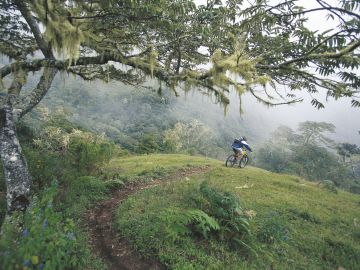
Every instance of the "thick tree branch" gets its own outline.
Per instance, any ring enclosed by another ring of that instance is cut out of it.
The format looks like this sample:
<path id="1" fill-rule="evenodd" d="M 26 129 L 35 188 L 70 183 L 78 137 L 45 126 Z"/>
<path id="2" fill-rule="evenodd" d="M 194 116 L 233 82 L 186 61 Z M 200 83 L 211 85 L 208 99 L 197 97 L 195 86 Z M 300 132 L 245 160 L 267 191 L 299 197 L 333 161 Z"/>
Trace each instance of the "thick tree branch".
<path id="1" fill-rule="evenodd" d="M 257 63 L 256 68 L 267 69 L 281 69 L 294 63 L 299 62 L 315 60 L 324 59 L 337 59 L 347 54 L 352 52 L 357 49 L 360 45 L 360 40 L 359 40 L 354 41 L 354 42 L 338 52 L 334 53 L 309 54 L 296 58 L 291 59 L 287 61 L 281 63 L 277 65 L 270 65 L 258 64 Z"/>
<path id="2" fill-rule="evenodd" d="M 336 53 L 329 53 L 315 54 L 311 54 L 290 60 L 282 63 L 278 65 L 280 67 L 289 65 L 296 62 L 306 61 L 310 60 L 321 59 L 334 59 L 339 58 L 353 51 L 360 46 L 360 40 L 357 40 L 342 50 Z"/>
<path id="3" fill-rule="evenodd" d="M 14 77 L 12 82 L 8 90 L 8 94 L 13 96 L 18 97 L 20 94 L 22 88 L 26 81 L 27 73 L 20 69 L 15 72 L 14 73 Z"/>
<path id="4" fill-rule="evenodd" d="M 40 29 L 36 21 L 32 15 L 26 4 L 23 0 L 14 0 L 14 2 L 17 6 L 22 15 L 28 24 L 31 30 L 40 49 L 45 57 L 51 59 L 55 59 L 55 58 L 52 52 L 51 48 L 48 43 L 44 40 L 40 31 Z"/>
<path id="5" fill-rule="evenodd" d="M 34 108 L 42 99 L 46 94 L 51 86 L 53 80 L 55 76 L 58 71 L 58 69 L 50 67 L 45 67 L 42 75 L 38 84 L 35 89 L 33 89 L 31 93 L 23 98 L 22 99 L 18 104 L 15 105 L 16 109 L 20 109 L 20 114 L 19 116 L 21 117 Z"/>

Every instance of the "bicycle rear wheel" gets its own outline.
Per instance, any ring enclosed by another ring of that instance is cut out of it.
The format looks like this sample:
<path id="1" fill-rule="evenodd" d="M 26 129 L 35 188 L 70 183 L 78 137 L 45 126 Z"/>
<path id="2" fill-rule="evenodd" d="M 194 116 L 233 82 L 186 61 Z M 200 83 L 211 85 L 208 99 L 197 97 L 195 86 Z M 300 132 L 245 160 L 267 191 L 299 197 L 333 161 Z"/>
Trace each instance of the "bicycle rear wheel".
<path id="1" fill-rule="evenodd" d="M 243 156 L 240 161 L 239 163 L 239 167 L 242 168 L 244 168 L 247 164 L 249 160 L 248 156 Z"/>
<path id="2" fill-rule="evenodd" d="M 227 157 L 229 158 L 226 159 L 225 166 L 228 167 L 233 167 L 236 163 L 237 162 L 236 158 L 234 154 L 231 155 Z"/>

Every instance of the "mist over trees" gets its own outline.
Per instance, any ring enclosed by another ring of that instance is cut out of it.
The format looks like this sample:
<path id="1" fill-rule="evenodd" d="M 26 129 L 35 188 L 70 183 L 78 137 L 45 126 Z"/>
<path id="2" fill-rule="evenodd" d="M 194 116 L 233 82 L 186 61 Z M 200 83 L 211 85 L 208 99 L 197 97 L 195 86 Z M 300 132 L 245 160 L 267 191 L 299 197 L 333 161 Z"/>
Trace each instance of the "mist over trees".
<path id="1" fill-rule="evenodd" d="M 360 164 L 360 152 L 357 145 L 346 143 L 339 143 L 332 140 L 327 135 L 335 132 L 335 126 L 331 124 L 323 122 L 314 122 L 308 121 L 300 123 L 297 132 L 286 126 L 281 126 L 273 132 L 271 138 L 262 145 L 259 149 L 256 156 L 256 165 L 262 168 L 279 173 L 286 173 L 298 175 L 314 181 L 331 181 L 338 187 L 346 189 L 358 194 L 360 190 L 360 176 L 359 172 Z"/>

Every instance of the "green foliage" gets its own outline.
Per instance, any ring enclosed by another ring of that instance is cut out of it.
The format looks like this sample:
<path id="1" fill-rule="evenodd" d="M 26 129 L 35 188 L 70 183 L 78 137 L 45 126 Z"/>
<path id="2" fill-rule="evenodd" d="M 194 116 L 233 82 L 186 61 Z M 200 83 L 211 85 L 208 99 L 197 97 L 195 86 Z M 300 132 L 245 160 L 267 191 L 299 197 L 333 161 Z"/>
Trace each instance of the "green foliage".
<path id="1" fill-rule="evenodd" d="M 247 243 L 250 239 L 249 237 L 251 234 L 249 222 L 249 216 L 246 215 L 240 205 L 239 198 L 229 192 L 222 193 L 213 188 L 209 187 L 208 182 L 205 181 L 200 184 L 200 191 L 207 201 L 205 205 L 205 211 L 215 218 L 219 222 L 220 228 L 219 233 L 220 239 L 224 239 L 231 245 L 244 248 L 246 250 L 256 253 L 251 244 Z"/>
<path id="2" fill-rule="evenodd" d="M 140 140 L 135 150 L 136 153 L 145 154 L 159 152 L 161 148 L 156 139 L 154 134 L 145 134 Z"/>
<path id="3" fill-rule="evenodd" d="M 279 127 L 273 134 L 270 140 L 265 143 L 266 147 L 261 147 L 257 152 L 256 161 L 256 165 L 267 170 L 298 175 L 310 180 L 317 181 L 331 181 L 336 185 L 332 187 L 322 182 L 322 186 L 329 188 L 336 192 L 335 186 L 345 189 L 350 190 L 350 186 L 356 186 L 356 181 L 355 161 L 348 164 L 344 160 L 350 154 L 346 151 L 352 151 L 356 154 L 356 145 L 344 144 L 337 145 L 338 154 L 342 157 L 342 161 L 328 146 L 329 143 L 335 144 L 324 134 L 328 132 L 334 132 L 335 127 L 331 124 L 323 122 L 311 122 L 307 121 L 299 124 L 298 134 L 287 127 Z M 272 147 L 267 147 L 270 145 L 275 145 Z"/>
<path id="4" fill-rule="evenodd" d="M 310 210 L 301 210 L 294 208 L 290 208 L 289 211 L 289 218 L 290 220 L 302 219 L 302 220 L 316 224 L 321 224 L 321 219 L 315 215 L 310 212 Z M 280 213 L 279 214 L 280 216 Z"/>
<path id="5" fill-rule="evenodd" d="M 334 183 L 335 182 L 333 182 L 329 180 L 324 180 L 320 182 L 320 185 L 325 189 L 329 191 L 334 193 L 338 193 L 338 191 Z"/>
<path id="6" fill-rule="evenodd" d="M 55 113 L 44 123 L 42 123 L 43 127 L 38 138 L 33 140 L 33 144 L 40 150 L 44 152 L 49 152 L 49 155 L 58 155 L 63 156 L 67 155 L 67 158 L 71 158 L 71 160 L 77 168 L 80 173 L 89 174 L 96 170 L 100 166 L 108 161 L 113 156 L 117 154 L 123 153 L 119 146 L 103 137 L 96 134 L 81 130 L 69 122 L 62 116 Z M 37 166 L 42 167 L 42 170 L 46 170 L 43 164 L 38 164 Z"/>
<path id="7" fill-rule="evenodd" d="M 88 207 L 97 201 L 107 198 L 109 188 L 114 187 L 114 183 L 107 183 L 102 181 L 95 177 L 89 176 L 83 176 L 78 178 L 74 178 L 63 191 L 59 195 L 60 199 L 59 206 L 70 216 L 80 219 Z"/>
<path id="8" fill-rule="evenodd" d="M 57 186 L 54 181 L 53 186 L 43 192 L 40 199 L 35 199 L 31 207 L 26 213 L 24 217 L 24 222 L 20 233 L 16 231 L 10 222 L 4 224 L 4 233 L 0 243 L 2 261 L 1 269 L 61 269 L 78 268 L 82 267 L 85 263 L 83 256 L 79 250 L 75 225 L 72 219 L 65 218 L 61 212 L 57 212 L 54 207 L 54 199 L 57 192 Z M 10 218 L 15 224 L 17 218 L 15 216 Z"/>
<path id="9" fill-rule="evenodd" d="M 268 170 L 276 172 L 282 172 L 286 170 L 288 168 L 289 164 L 289 152 L 282 148 L 275 146 L 273 147 L 269 147 L 261 148 L 257 151 L 256 160 L 256 164 L 257 166 L 265 169 Z"/>
<path id="10" fill-rule="evenodd" d="M 32 143 L 37 134 L 36 130 L 21 125 L 19 129 L 21 135 L 20 138 L 23 143 L 23 147 L 33 178 L 34 187 L 33 191 L 35 198 L 31 208 L 26 212 L 24 221 L 20 221 L 21 232 L 15 229 L 19 226 L 14 226 L 14 222 L 10 223 L 6 221 L 4 225 L 7 229 L 0 239 L 0 253 L 6 255 L 6 261 L 0 260 L 5 266 L 0 269 L 43 269 L 78 269 L 104 269 L 104 265 L 92 254 L 88 246 L 88 236 L 80 229 L 79 224 L 87 208 L 97 200 L 105 199 L 110 188 L 114 188 L 115 184 L 104 182 L 94 177 L 86 176 L 81 176 L 86 170 L 79 170 L 76 160 L 77 155 L 67 148 L 61 149 L 54 147 L 41 147 L 46 144 L 37 145 Z M 62 120 L 51 122 L 55 130 L 58 126 L 65 135 L 70 133 L 74 130 L 74 126 Z M 45 141 L 51 146 L 58 145 L 60 136 L 47 136 Z M 95 156 L 92 164 L 100 164 L 105 161 L 101 154 L 98 161 Z M 58 179 L 59 186 L 52 185 L 51 188 L 47 188 L 53 179 Z M 79 136 L 74 138 L 74 142 L 80 144 L 83 137 Z M 23 231 L 30 236 L 24 238 Z M 43 138 L 44 132 L 37 138 Z M 95 175 L 98 172 L 91 170 Z"/>
<path id="11" fill-rule="evenodd" d="M 276 242 L 287 241 L 289 238 L 289 231 L 286 219 L 283 217 L 277 212 L 274 211 L 269 213 L 261 220 L 259 220 L 259 224 L 257 234 L 257 238 L 262 242 L 266 243 L 273 244 Z"/>
<path id="12" fill-rule="evenodd" d="M 164 222 L 165 230 L 168 239 L 173 242 L 177 242 L 184 238 L 184 236 L 190 235 L 194 232 L 190 229 L 192 228 L 196 232 L 201 234 L 204 238 L 208 238 L 208 234 L 212 231 L 216 231 L 220 229 L 218 222 L 200 209 L 191 209 L 185 210 L 178 208 L 166 208 L 160 215 L 160 219 Z"/>
<path id="13" fill-rule="evenodd" d="M 179 122 L 175 124 L 174 128 L 170 129 L 164 131 L 164 144 L 168 147 L 175 152 L 180 153 L 197 154 L 201 154 L 207 156 L 214 156 L 214 154 L 218 152 L 216 145 L 217 138 L 215 136 L 214 130 L 211 129 L 203 123 L 194 119 L 187 123 Z"/>
<path id="14" fill-rule="evenodd" d="M 110 160 L 110 159 L 114 154 L 116 150 L 116 145 L 102 138 L 88 138 L 86 135 L 85 139 L 83 136 L 76 138 L 70 143 L 69 148 L 70 153 L 74 156 L 77 167 L 85 172 L 90 173 L 95 170 L 99 166 Z"/>
<path id="15" fill-rule="evenodd" d="M 125 185 L 124 181 L 123 181 L 119 179 L 112 179 L 105 182 L 106 187 L 110 189 L 111 190 L 117 190 L 121 188 Z"/>
<path id="16" fill-rule="evenodd" d="M 294 146 L 292 155 L 290 159 L 291 164 L 292 163 L 298 164 L 302 165 L 298 168 L 293 167 L 294 169 L 293 173 L 301 176 L 311 180 L 316 180 L 327 179 L 339 181 L 345 176 L 342 164 L 339 161 L 336 156 L 324 148 L 316 145 L 306 145 L 304 146 Z"/>
<path id="17" fill-rule="evenodd" d="M 142 170 L 150 170 L 160 164 L 165 167 L 180 166 L 186 168 L 188 164 L 201 164 L 201 160 L 210 164 L 209 171 L 187 177 L 179 173 L 179 179 L 144 189 L 131 196 L 119 205 L 116 215 L 116 222 L 122 234 L 127 237 L 134 247 L 145 256 L 159 258 L 168 268 L 175 269 L 266 269 L 270 267 L 277 269 L 334 269 L 340 266 L 346 269 L 356 269 L 360 263 L 358 238 L 360 225 L 358 214 L 359 198 L 355 195 L 339 190 L 337 194 L 323 191 L 317 183 L 309 182 L 294 176 L 273 173 L 249 166 L 245 171 L 229 170 L 223 166 L 222 162 L 203 158 L 180 155 L 157 155 L 124 158 L 115 163 L 121 172 L 128 175 L 135 174 L 141 169 L 130 165 L 143 164 Z M 164 220 L 164 214 L 169 221 L 188 220 L 184 213 L 189 209 L 198 209 L 215 219 L 220 226 L 220 230 L 210 230 L 206 238 L 192 225 L 180 226 L 180 233 L 173 227 L 175 241 L 170 240 L 165 227 L 172 225 Z M 241 208 L 242 215 L 249 224 L 250 236 L 243 227 L 242 233 L 237 233 L 233 226 L 227 224 L 225 218 L 229 219 L 235 215 L 237 206 Z M 231 240 L 230 236 L 239 237 L 250 249 Z M 251 256 L 250 248 L 256 251 L 259 256 Z M 204 178 L 210 184 L 205 188 Z M 228 228 L 234 233 L 227 232 L 224 228 Z M 198 187 L 203 186 L 204 194 Z M 240 205 L 238 195 L 241 199 Z"/>
<path id="18" fill-rule="evenodd" d="M 149 170 L 143 170 L 138 173 L 136 178 L 143 180 L 147 180 L 150 181 L 154 179 L 162 178 L 168 175 L 171 170 L 161 166 L 155 166 L 155 167 Z"/>

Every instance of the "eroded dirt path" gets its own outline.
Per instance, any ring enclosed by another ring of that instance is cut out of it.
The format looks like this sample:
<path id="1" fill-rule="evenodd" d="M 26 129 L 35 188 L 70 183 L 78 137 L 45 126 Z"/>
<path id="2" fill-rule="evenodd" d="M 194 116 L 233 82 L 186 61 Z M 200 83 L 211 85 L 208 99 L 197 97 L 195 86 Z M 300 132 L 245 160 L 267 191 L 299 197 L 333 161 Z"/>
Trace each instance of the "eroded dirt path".
<path id="1" fill-rule="evenodd" d="M 94 252 L 104 260 L 110 270 L 134 270 L 151 269 L 155 270 L 166 269 L 165 266 L 155 259 L 145 259 L 138 253 L 134 250 L 125 238 L 121 237 L 121 232 L 113 226 L 115 211 L 118 205 L 129 196 L 143 189 L 150 188 L 162 184 L 167 181 L 173 181 L 197 174 L 204 173 L 210 170 L 210 166 L 203 166 L 192 168 L 182 168 L 168 176 L 145 183 L 140 181 L 127 183 L 123 188 L 114 192 L 110 199 L 97 203 L 94 207 L 87 211 L 85 218 L 86 226 L 88 230 L 90 238 L 90 243 Z"/>

